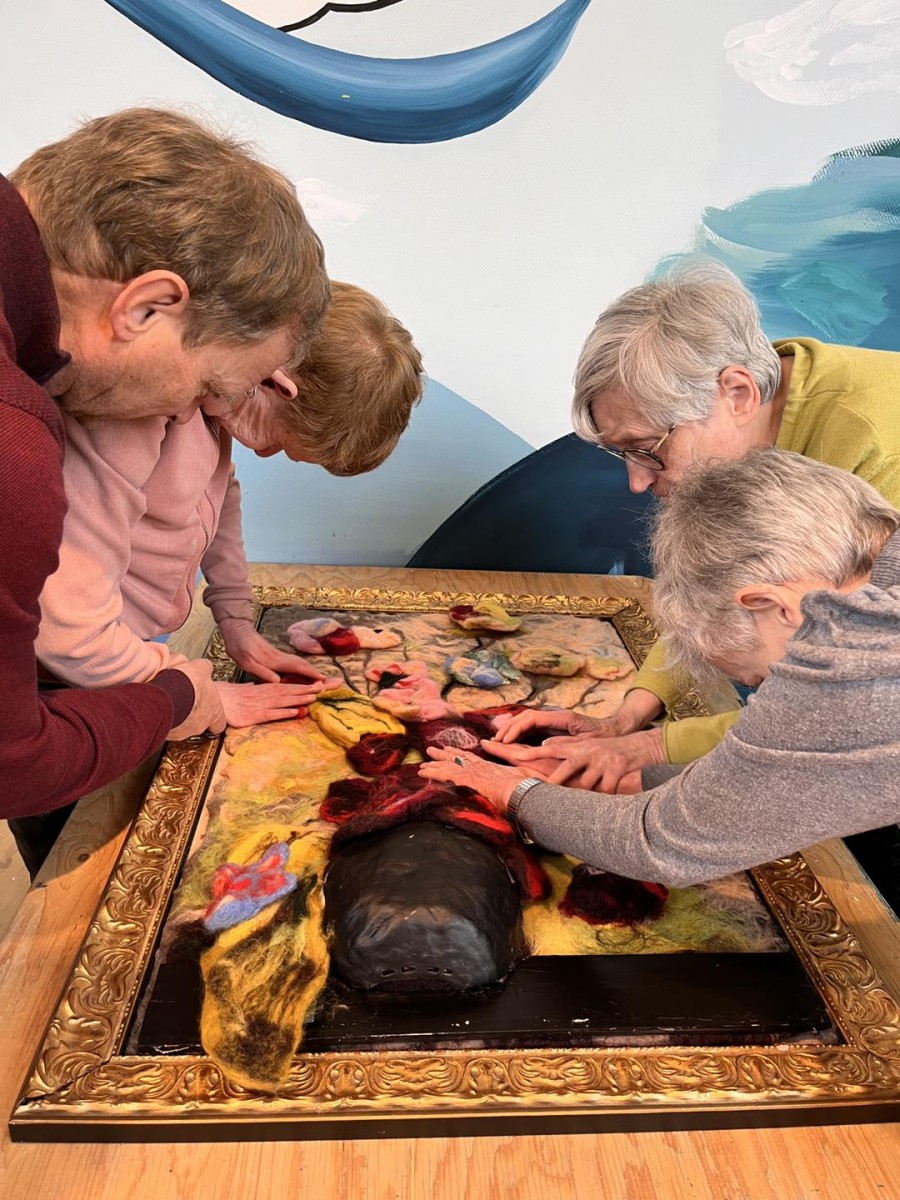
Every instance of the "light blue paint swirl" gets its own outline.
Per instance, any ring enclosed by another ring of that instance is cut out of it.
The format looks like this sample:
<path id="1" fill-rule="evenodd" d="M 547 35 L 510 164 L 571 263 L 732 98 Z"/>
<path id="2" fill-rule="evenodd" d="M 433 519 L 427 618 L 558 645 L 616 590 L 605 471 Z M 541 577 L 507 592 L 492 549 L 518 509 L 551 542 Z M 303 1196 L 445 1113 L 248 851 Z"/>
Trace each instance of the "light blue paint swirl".
<path id="1" fill-rule="evenodd" d="M 459 52 L 423 58 L 385 59 L 366 57 L 315 45 L 259 22 L 220 0 L 107 0 L 116 9 L 192 63 L 237 92 L 281 114 L 325 130 L 374 142 L 423 143 L 443 141 L 469 134 L 496 123 L 523 102 L 558 63 L 589 0 L 567 0 L 539 21 L 492 43 Z"/>
<path id="2" fill-rule="evenodd" d="M 900 143 L 893 142 L 835 154 L 809 183 L 788 188 L 763 190 L 726 209 L 706 209 L 690 256 L 700 254 L 720 260 L 739 276 L 758 301 L 767 333 L 772 337 L 809 336 L 851 345 L 900 351 Z M 676 255 L 663 261 L 652 273 L 656 278 L 685 255 Z"/>

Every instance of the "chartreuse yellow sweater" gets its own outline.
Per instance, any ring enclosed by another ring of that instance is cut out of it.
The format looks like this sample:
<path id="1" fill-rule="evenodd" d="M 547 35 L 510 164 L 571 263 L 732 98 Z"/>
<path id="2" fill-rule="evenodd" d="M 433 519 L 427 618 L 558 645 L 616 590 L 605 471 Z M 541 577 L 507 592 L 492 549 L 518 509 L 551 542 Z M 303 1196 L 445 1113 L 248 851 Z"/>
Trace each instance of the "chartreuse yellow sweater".
<path id="1" fill-rule="evenodd" d="M 774 342 L 779 355 L 795 357 L 777 446 L 850 471 L 870 483 L 893 505 L 900 508 L 900 353 L 839 346 L 804 338 Z M 670 763 L 685 763 L 701 756 L 714 747 L 739 717 L 740 709 L 713 716 L 666 721 L 664 726 L 665 748 Z M 686 687 L 684 678 L 664 668 L 664 647 L 658 642 L 633 680 L 632 689 L 641 688 L 656 694 L 670 711 Z"/>

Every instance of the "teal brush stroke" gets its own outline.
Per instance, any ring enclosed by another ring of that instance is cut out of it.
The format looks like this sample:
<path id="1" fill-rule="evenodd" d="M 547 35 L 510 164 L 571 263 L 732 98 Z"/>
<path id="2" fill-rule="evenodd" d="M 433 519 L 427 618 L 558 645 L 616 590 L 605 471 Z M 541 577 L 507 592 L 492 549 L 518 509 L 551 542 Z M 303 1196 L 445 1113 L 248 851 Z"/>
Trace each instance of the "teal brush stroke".
<path id="1" fill-rule="evenodd" d="M 361 56 L 315 45 L 257 21 L 221 0 L 107 0 L 118 11 L 228 87 L 274 111 L 325 130 L 370 141 L 394 143 L 431 143 L 464 136 L 496 123 L 523 102 L 558 64 L 590 0 L 566 0 L 544 18 L 497 41 L 460 52 L 423 58 L 384 59 Z"/>
<path id="2" fill-rule="evenodd" d="M 751 290 L 760 305 L 764 325 L 771 337 L 810 336 L 851 345 L 900 350 L 900 141 L 875 143 L 834 154 L 811 182 L 789 188 L 763 190 L 726 209 L 706 208 L 691 254 L 668 257 L 651 274 L 657 277 L 683 258 L 701 255 L 715 258 L 733 270 Z"/>

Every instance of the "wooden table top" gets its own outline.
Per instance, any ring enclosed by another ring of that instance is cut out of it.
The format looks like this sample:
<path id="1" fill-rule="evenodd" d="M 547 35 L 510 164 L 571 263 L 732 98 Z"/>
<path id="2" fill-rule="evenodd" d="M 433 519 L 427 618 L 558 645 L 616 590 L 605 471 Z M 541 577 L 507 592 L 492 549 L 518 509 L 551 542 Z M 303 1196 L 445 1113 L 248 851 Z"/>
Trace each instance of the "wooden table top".
<path id="1" fill-rule="evenodd" d="M 153 772 L 146 766 L 82 800 L 33 888 L 27 894 L 0 945 L 0 1196 L 5 1200 L 185 1200 L 209 1196 L 233 1200 L 275 1200 L 302 1195 L 330 1200 L 408 1200 L 450 1198 L 520 1200 L 525 1197 L 654 1200 L 689 1197 L 693 1200 L 863 1200 L 900 1198 L 900 1124 L 759 1130 L 402 1139 L 377 1141 L 157 1144 L 10 1144 L 5 1122 L 119 850 L 136 805 Z M 282 586 L 377 587 L 588 596 L 634 596 L 650 609 L 648 581 L 627 577 L 417 570 L 397 568 L 295 567 L 261 564 L 252 567 L 253 582 Z M 891 993 L 900 1001 L 900 927 L 840 841 L 809 849 L 805 856 L 847 924 L 853 929 Z M 212 627 L 208 609 L 199 605 L 172 645 L 190 655 L 201 654 Z"/>

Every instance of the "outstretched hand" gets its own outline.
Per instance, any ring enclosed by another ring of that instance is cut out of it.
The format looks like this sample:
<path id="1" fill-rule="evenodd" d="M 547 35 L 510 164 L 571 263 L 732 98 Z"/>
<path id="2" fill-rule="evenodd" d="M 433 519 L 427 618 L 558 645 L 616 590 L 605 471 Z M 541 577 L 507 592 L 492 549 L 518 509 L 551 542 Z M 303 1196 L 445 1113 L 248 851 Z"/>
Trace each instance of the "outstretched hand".
<path id="1" fill-rule="evenodd" d="M 565 710 L 529 710 L 513 715 L 502 714 L 495 717 L 496 741 L 507 744 L 517 742 L 533 730 L 558 730 L 570 736 L 587 736 L 610 739 L 623 737 L 641 728 L 659 709 L 660 703 L 657 696 L 638 688 L 627 695 L 621 707 L 609 717 L 596 718 Z"/>
<path id="2" fill-rule="evenodd" d="M 176 668 L 191 681 L 194 691 L 194 702 L 191 711 L 183 722 L 170 730 L 168 736 L 170 740 L 177 741 L 210 733 L 219 733 L 225 728 L 226 719 L 220 695 L 212 676 L 212 661 L 205 659 L 198 659 L 179 664 Z"/>
<path id="3" fill-rule="evenodd" d="M 276 684 L 281 682 L 282 676 L 287 675 L 312 682 L 322 682 L 326 678 L 320 671 L 298 655 L 280 650 L 265 639 L 248 620 L 227 619 L 219 623 L 226 651 L 237 664 L 263 682 Z M 337 686 L 342 680 L 330 681 L 330 686 Z"/>
<path id="4" fill-rule="evenodd" d="M 428 747 L 427 753 L 432 761 L 424 763 L 418 770 L 421 777 L 472 789 L 492 803 L 501 813 L 505 813 L 512 792 L 517 784 L 535 773 L 488 762 L 475 755 L 453 748 Z"/>
<path id="5" fill-rule="evenodd" d="M 514 714 L 499 714 L 493 718 L 496 731 L 495 741 L 503 743 L 514 743 L 519 741 L 530 732 L 536 730 L 558 730 L 570 735 L 592 734 L 602 736 L 603 721 L 579 714 L 570 710 L 532 709 Z"/>
<path id="6" fill-rule="evenodd" d="M 617 738 L 556 736 L 548 739 L 539 747 L 507 745 L 496 739 L 483 741 L 482 745 L 489 754 L 557 784 L 610 793 L 627 790 L 637 790 L 633 773 L 648 764 L 666 762 L 662 729 L 652 729 Z"/>
<path id="7" fill-rule="evenodd" d="M 271 684 L 235 683 L 216 683 L 228 725 L 238 728 L 306 715 L 308 705 L 314 701 L 323 687 L 322 682 L 314 681 L 294 684 L 280 683 Z"/>

